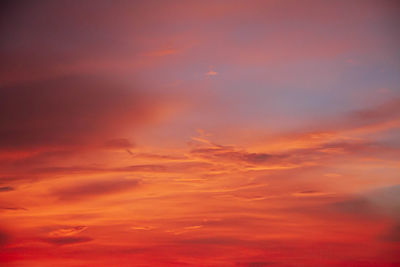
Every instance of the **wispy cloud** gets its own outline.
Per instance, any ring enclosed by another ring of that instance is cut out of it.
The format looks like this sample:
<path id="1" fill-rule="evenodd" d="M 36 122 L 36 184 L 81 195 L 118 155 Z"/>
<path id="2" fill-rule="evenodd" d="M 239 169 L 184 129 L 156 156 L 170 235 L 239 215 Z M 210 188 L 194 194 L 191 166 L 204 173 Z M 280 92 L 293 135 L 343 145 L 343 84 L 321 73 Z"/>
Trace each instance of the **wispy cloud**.
<path id="1" fill-rule="evenodd" d="M 101 180 L 81 183 L 63 188 L 53 189 L 52 195 L 56 197 L 61 201 L 79 201 L 79 200 L 98 196 L 116 193 L 128 190 L 130 190 L 139 186 L 139 180 L 132 179 L 114 178 L 115 179 Z"/>
<path id="2" fill-rule="evenodd" d="M 8 186 L 4 186 L 6 187 L 0 187 L 0 192 L 6 192 L 15 190 L 15 188 Z"/>
<path id="3" fill-rule="evenodd" d="M 80 233 L 84 231 L 89 227 L 86 226 L 75 226 L 71 227 L 66 227 L 55 230 L 49 233 L 49 236 L 54 237 L 62 237 L 75 235 Z"/>
<path id="4" fill-rule="evenodd" d="M 0 59 L 0 265 L 21 266 L 178 266 L 398 266 L 399 202 L 400 115 L 398 47 L 398 6 L 390 1 L 310 1 L 303 5 L 290 1 L 107 1 L 45 1 L 7 1 L 2 6 Z"/>
<path id="5" fill-rule="evenodd" d="M 42 241 L 48 243 L 55 245 L 61 245 L 59 246 L 66 245 L 71 245 L 84 243 L 92 241 L 93 239 L 89 237 L 51 237 L 49 238 L 43 238 Z"/>

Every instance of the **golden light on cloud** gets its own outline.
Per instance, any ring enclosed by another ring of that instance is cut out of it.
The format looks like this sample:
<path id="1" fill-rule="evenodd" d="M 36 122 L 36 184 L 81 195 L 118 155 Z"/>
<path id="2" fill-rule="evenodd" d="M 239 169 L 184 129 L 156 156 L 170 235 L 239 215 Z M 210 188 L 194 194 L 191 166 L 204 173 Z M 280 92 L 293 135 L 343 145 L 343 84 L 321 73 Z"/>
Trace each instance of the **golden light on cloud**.
<path id="1" fill-rule="evenodd" d="M 2 5 L 0 63 L 0 265 L 13 267 L 40 266 L 351 266 L 400 266 L 400 218 L 398 212 L 400 201 L 400 104 L 398 50 L 399 5 L 390 1 L 341 2 L 241 1 L 46 1 L 39 2 L 7 1 Z"/>

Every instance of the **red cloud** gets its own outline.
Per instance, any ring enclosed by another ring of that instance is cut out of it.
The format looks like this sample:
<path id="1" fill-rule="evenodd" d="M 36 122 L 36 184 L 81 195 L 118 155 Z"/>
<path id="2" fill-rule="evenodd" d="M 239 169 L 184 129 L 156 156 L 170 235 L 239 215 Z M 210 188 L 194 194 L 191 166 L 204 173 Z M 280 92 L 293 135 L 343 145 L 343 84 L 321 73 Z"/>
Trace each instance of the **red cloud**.
<path id="1" fill-rule="evenodd" d="M 92 144 L 98 142 L 102 143 L 129 128 L 134 128 L 138 125 L 151 120 L 155 114 L 159 103 L 158 99 L 143 92 L 141 88 L 124 86 L 108 81 L 93 77 L 67 77 L 49 81 L 45 81 L 10 87 L 3 87 L 0 91 L 0 149 L 25 149 L 41 147 L 61 147 Z M 110 145 L 115 146 L 117 141 L 113 140 Z M 123 144 L 119 140 L 117 145 Z M 125 140 L 123 146 L 128 145 Z"/>
<path id="2" fill-rule="evenodd" d="M 137 180 L 116 178 L 114 179 L 104 180 L 100 180 L 79 184 L 72 186 L 64 188 L 56 189 L 52 194 L 62 201 L 75 201 L 103 195 L 111 194 L 120 192 L 128 190 L 139 186 L 139 181 Z"/>

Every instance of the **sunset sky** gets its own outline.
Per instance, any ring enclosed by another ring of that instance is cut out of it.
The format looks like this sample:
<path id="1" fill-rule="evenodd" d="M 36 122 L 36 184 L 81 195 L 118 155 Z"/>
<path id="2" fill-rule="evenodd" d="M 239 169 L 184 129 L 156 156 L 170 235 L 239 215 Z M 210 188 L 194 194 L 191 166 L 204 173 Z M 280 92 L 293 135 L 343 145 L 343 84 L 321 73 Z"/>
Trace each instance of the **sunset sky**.
<path id="1" fill-rule="evenodd" d="M 400 266 L 400 4 L 396 1 L 383 1 L 200 0 L 176 1 L 168 0 L 118 1 L 94 0 L 70 1 L 2 1 L 0 24 L 0 266 L 20 267 L 149 266 L 235 266 L 250 267 L 283 266 Z"/>

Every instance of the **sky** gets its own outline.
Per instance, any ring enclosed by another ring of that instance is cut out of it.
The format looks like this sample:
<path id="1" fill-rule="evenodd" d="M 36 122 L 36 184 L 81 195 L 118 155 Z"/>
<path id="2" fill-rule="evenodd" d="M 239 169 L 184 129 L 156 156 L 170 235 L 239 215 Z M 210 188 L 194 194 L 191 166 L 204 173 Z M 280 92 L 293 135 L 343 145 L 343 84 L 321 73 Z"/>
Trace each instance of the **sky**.
<path id="1" fill-rule="evenodd" d="M 154 266 L 400 266 L 400 178 L 400 5 L 395 1 L 327 1 L 223 0 L 183 1 L 139 0 L 25 1 L 2 1 L 0 26 L 0 265 L 13 267 Z"/>

